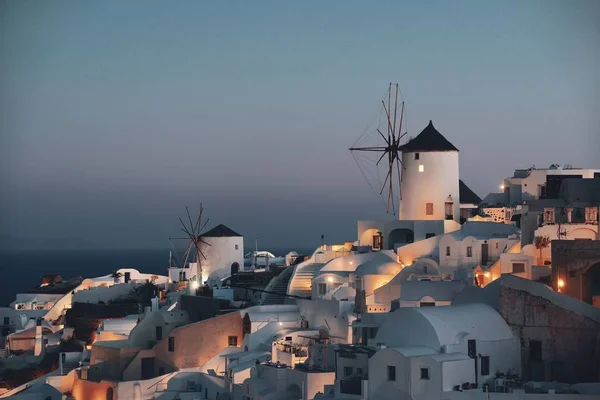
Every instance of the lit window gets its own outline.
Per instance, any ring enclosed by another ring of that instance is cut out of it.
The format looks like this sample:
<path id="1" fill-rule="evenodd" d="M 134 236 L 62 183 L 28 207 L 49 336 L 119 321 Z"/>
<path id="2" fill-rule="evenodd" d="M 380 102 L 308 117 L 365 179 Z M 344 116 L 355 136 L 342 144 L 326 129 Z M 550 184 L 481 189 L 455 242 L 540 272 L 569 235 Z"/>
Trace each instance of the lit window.
<path id="1" fill-rule="evenodd" d="M 472 248 L 473 247 L 469 246 L 467 248 L 467 257 L 472 257 Z"/>
<path id="2" fill-rule="evenodd" d="M 433 215 L 433 203 L 426 203 L 426 215 Z"/>
<path id="3" fill-rule="evenodd" d="M 424 172 L 424 165 L 419 165 L 418 169 L 420 173 L 421 172 Z"/>

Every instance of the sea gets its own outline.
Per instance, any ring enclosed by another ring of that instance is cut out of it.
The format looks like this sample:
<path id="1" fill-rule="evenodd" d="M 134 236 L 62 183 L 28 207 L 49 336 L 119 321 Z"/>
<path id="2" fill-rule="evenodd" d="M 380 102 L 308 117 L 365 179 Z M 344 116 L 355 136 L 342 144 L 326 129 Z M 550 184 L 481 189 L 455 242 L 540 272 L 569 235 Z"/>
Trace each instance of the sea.
<path id="1" fill-rule="evenodd" d="M 17 293 L 22 293 L 39 286 L 42 276 L 50 274 L 58 274 L 65 280 L 76 277 L 90 278 L 109 274 L 114 271 L 121 268 L 133 268 L 145 273 L 150 273 L 166 275 L 169 264 L 169 249 L 135 250 L 137 249 L 121 249 L 117 250 L 30 250 L 0 251 L 0 307 L 8 306 L 14 300 Z M 280 248 L 276 249 L 260 249 L 269 251 L 278 257 L 287 254 L 291 249 Z M 315 249 L 294 249 L 301 254 L 310 254 Z M 253 250 L 248 248 L 244 254 Z"/>

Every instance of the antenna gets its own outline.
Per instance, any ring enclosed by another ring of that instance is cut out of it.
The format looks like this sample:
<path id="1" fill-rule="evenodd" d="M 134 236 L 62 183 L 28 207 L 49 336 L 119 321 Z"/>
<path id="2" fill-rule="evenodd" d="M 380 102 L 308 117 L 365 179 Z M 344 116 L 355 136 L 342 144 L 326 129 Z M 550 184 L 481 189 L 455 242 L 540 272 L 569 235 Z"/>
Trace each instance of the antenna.
<path id="1" fill-rule="evenodd" d="M 378 179 L 380 186 L 379 195 L 385 198 L 386 213 L 390 213 L 390 208 L 395 216 L 396 209 L 394 191 L 398 193 L 398 201 L 402 201 L 400 190 L 402 179 L 402 170 L 406 169 L 401 160 L 401 140 L 406 136 L 406 122 L 404 116 L 404 101 L 399 102 L 400 91 L 399 85 L 390 83 L 386 95 L 381 102 L 381 108 L 379 126 L 374 130 L 370 132 L 371 136 L 375 136 L 379 142 L 382 138 L 384 143 L 376 145 L 359 145 L 360 141 L 370 136 L 364 134 L 355 143 L 350 150 L 363 176 L 371 186 L 363 168 L 358 161 L 361 155 L 373 153 L 379 156 L 378 161 L 368 160 L 377 167 L 384 161 L 385 178 L 382 184 Z M 387 130 L 386 134 L 382 133 L 382 129 Z"/>

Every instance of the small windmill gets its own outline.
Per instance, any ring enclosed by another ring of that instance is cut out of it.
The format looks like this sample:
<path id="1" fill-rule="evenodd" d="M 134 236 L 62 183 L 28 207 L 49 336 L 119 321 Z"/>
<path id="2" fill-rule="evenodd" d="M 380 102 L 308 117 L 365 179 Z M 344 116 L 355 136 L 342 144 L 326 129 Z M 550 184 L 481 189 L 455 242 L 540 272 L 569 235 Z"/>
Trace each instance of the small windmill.
<path id="1" fill-rule="evenodd" d="M 375 163 L 378 168 L 382 162 L 385 169 L 385 178 L 382 184 L 379 178 L 379 171 L 375 178 L 380 184 L 379 195 L 385 198 L 386 213 L 396 212 L 394 192 L 398 193 L 398 201 L 402 200 L 400 190 L 402 176 L 401 169 L 405 169 L 401 159 L 401 140 L 406 136 L 406 121 L 404 117 L 404 101 L 399 102 L 399 96 L 402 97 L 399 89 L 399 85 L 390 83 L 388 90 L 381 102 L 381 106 L 378 127 L 374 130 L 367 130 L 353 145 L 350 150 L 363 176 L 371 188 L 375 191 L 371 185 L 366 168 L 360 165 L 365 161 L 361 154 L 374 154 L 379 157 L 377 161 L 366 159 L 369 164 Z M 372 136 L 377 139 L 378 143 L 374 145 L 366 144 L 368 140 L 373 141 Z M 370 174 L 373 181 L 374 174 Z M 382 131 L 388 131 L 385 135 Z"/>
<path id="2" fill-rule="evenodd" d="M 188 236 L 186 237 L 179 237 L 169 238 L 169 240 L 187 240 L 188 244 L 182 260 L 182 267 L 186 268 L 190 259 L 197 264 L 197 274 L 192 277 L 192 284 L 196 286 L 197 289 L 202 282 L 202 259 L 206 260 L 206 257 L 200 247 L 202 243 L 209 246 L 212 246 L 204 240 L 201 233 L 208 223 L 209 219 L 206 219 L 203 223 L 202 218 L 204 210 L 202 204 L 200 204 L 199 213 L 195 223 L 193 223 L 188 207 L 186 209 L 189 225 L 188 227 L 180 217 L 179 220 L 182 226 L 181 230 Z"/>

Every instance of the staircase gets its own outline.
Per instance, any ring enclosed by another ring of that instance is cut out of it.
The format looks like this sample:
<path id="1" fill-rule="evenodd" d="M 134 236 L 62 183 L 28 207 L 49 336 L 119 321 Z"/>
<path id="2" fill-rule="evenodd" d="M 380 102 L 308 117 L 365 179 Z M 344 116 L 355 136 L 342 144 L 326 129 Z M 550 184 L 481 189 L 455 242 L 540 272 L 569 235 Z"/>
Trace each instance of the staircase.
<path id="1" fill-rule="evenodd" d="M 294 270 L 294 266 L 289 266 L 282 272 L 276 277 L 271 280 L 265 289 L 266 291 L 275 292 L 273 293 L 264 293 L 261 300 L 261 305 L 273 305 L 284 304 L 285 297 L 280 295 L 286 295 L 289 282 L 293 274 Z"/>
<path id="2" fill-rule="evenodd" d="M 305 264 L 303 263 L 295 266 L 293 275 L 290 280 L 289 285 L 288 294 L 296 296 L 311 297 L 312 293 L 312 280 L 317 272 L 325 265 L 321 263 L 309 263 Z"/>

